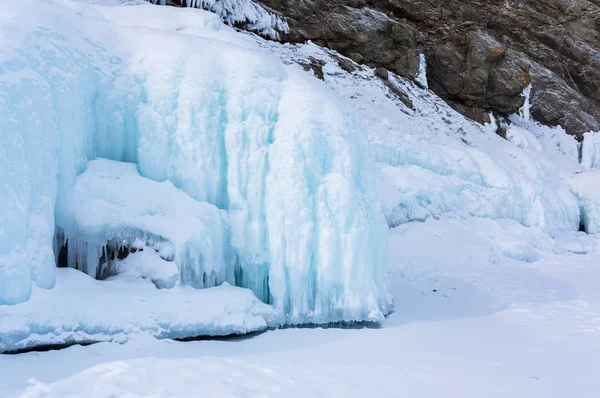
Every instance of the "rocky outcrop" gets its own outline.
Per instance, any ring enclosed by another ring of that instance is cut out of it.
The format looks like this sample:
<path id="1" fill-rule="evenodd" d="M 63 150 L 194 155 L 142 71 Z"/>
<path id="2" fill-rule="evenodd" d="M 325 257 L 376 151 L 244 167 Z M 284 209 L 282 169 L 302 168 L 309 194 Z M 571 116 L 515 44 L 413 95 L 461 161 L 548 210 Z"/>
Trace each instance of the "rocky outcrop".
<path id="1" fill-rule="evenodd" d="M 281 37 L 286 41 L 299 42 L 309 40 L 338 51 L 358 62 L 384 68 L 409 78 L 416 78 L 419 68 L 419 54 L 424 53 L 428 62 L 428 83 L 430 88 L 466 116 L 482 122 L 487 121 L 489 112 L 501 115 L 515 113 L 522 105 L 524 100 L 520 93 L 532 82 L 532 116 L 544 124 L 564 126 L 569 133 L 579 136 L 588 131 L 600 129 L 600 0 L 289 0 L 261 0 L 264 7 L 286 17 L 290 30 Z"/>

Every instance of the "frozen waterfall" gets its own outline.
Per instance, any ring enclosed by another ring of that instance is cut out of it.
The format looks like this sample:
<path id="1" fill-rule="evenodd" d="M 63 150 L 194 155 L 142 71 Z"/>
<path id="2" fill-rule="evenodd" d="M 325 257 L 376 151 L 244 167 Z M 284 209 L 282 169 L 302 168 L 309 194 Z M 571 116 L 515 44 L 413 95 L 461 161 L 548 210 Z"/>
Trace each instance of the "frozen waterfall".
<path id="1" fill-rule="evenodd" d="M 199 233 L 205 235 L 206 252 L 219 253 L 211 269 L 226 270 L 220 280 L 231 280 L 230 270 L 237 267 L 236 281 L 287 315 L 287 323 L 381 320 L 391 307 L 387 276 L 387 227 L 374 187 L 374 163 L 361 131 L 361 122 L 325 85 L 289 67 L 263 51 L 253 41 L 223 25 L 216 15 L 194 9 L 170 19 L 169 14 L 179 10 L 161 8 L 163 30 L 147 29 L 143 24 L 154 17 L 154 6 L 85 9 L 83 14 L 76 3 L 51 4 L 39 3 L 39 19 L 22 18 L 20 14 L 0 16 L 3 41 L 0 48 L 0 176 L 4 184 L 0 184 L 0 304 L 12 304 L 28 300 L 32 283 L 51 289 L 54 283 L 55 255 L 52 250 L 56 231 L 73 240 L 84 238 L 74 216 L 76 177 L 97 157 L 136 164 L 141 175 L 155 181 L 169 181 L 196 201 L 198 206 L 214 206 Z M 120 233 L 104 231 L 92 254 L 82 255 L 79 262 L 94 263 L 107 239 Z M 104 190 L 121 189 L 132 197 L 145 194 L 143 189 L 106 184 Z M 174 227 L 181 227 L 186 214 L 179 211 Z M 187 229 L 200 226 L 190 214 Z M 222 243 L 225 229 L 230 232 L 230 243 Z M 226 258 L 229 244 L 234 266 Z M 20 3 L 21 12 L 26 16 L 29 7 Z M 215 206 L 228 213 L 223 220 Z M 145 233 L 163 236 L 147 227 Z M 95 212 L 92 204 L 85 211 Z"/>

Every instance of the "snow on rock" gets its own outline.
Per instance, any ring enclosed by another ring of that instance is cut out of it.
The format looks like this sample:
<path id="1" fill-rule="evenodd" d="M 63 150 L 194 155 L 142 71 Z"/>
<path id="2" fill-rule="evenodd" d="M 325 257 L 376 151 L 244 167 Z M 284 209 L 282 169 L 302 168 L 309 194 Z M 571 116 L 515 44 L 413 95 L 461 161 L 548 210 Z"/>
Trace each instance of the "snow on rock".
<path id="1" fill-rule="evenodd" d="M 600 168 L 600 132 L 589 132 L 584 134 L 584 137 L 582 145 L 582 157 L 581 162 L 583 167 L 587 169 L 596 168 Z"/>
<path id="2" fill-rule="evenodd" d="M 590 170 L 574 175 L 570 180 L 571 187 L 573 191 L 579 199 L 581 211 L 581 219 L 582 225 L 587 233 L 596 234 L 600 234 L 600 170 Z"/>
<path id="3" fill-rule="evenodd" d="M 55 223 L 72 239 L 87 230 L 103 236 L 88 253 L 101 258 L 101 241 L 108 237 L 142 239 L 148 247 L 173 244 L 173 255 L 180 260 L 182 239 L 168 238 L 163 227 L 144 237 L 120 224 L 118 233 L 86 207 L 79 209 L 92 221 L 82 229 L 74 221 L 73 210 L 84 203 L 78 200 L 101 198 L 100 188 L 92 197 L 80 196 L 75 179 L 95 157 L 134 163 L 142 176 L 155 181 L 168 181 L 197 201 L 211 203 L 229 214 L 232 247 L 240 262 L 235 284 L 251 288 L 259 298 L 286 314 L 288 323 L 381 320 L 391 309 L 387 270 L 387 227 L 374 186 L 375 168 L 361 118 L 325 85 L 293 67 L 285 66 L 252 38 L 222 24 L 217 16 L 202 10 L 146 5 L 131 7 L 98 7 L 80 3 L 54 1 L 31 4 L 12 3 L 0 17 L 0 31 L 4 37 L 0 49 L 0 118 L 2 125 L 0 168 L 5 183 L 0 188 L 0 252 L 3 263 L 0 286 L 20 285 L 17 289 L 0 291 L 0 304 L 28 300 L 30 281 L 46 289 L 54 284 L 52 246 Z M 142 196 L 132 187 L 123 187 L 127 195 L 106 191 L 109 201 L 101 205 L 120 204 L 129 196 Z M 129 214 L 118 206 L 124 219 L 137 224 L 150 218 L 151 214 Z M 202 241 L 188 247 L 203 247 L 221 257 L 220 245 Z M 216 240 L 221 220 L 216 217 L 206 236 Z M 141 197 L 143 206 L 151 199 Z"/>
<path id="4" fill-rule="evenodd" d="M 30 301 L 9 306 L 0 306 L 0 352 L 13 351 L 48 345 L 63 345 L 104 341 L 122 342 L 139 333 L 149 334 L 157 338 L 183 338 L 199 336 L 221 336 L 233 334 L 243 334 L 262 330 L 280 325 L 283 319 L 280 313 L 256 298 L 251 291 L 226 284 L 208 289 L 193 289 L 185 286 L 172 289 L 157 289 L 151 282 L 138 279 L 132 281 L 120 279 L 97 281 L 78 271 L 65 268 L 57 270 L 57 284 L 51 291 L 34 287 Z"/>
<path id="5" fill-rule="evenodd" d="M 525 150 L 542 151 L 542 146 L 538 139 L 529 131 L 525 129 L 515 125 L 511 125 L 506 132 L 506 139 L 521 148 Z"/>
<path id="6" fill-rule="evenodd" d="M 461 116 L 431 92 L 391 73 L 388 82 L 382 82 L 371 69 L 354 63 L 338 54 L 312 44 L 298 45 L 267 43 L 272 52 L 288 63 L 299 65 L 322 63 L 324 82 L 341 96 L 365 121 L 364 135 L 368 137 L 378 163 L 379 174 L 376 179 L 388 224 L 393 226 L 412 221 L 422 221 L 428 217 L 438 218 L 444 214 L 476 215 L 481 217 L 513 219 L 526 226 L 542 227 L 548 234 L 555 235 L 567 230 L 577 230 L 579 223 L 579 211 L 577 201 L 566 180 L 574 171 L 579 170 L 577 142 L 560 128 L 546 128 L 530 120 L 524 121 L 517 117 L 512 126 L 512 142 L 503 139 L 489 126 L 481 126 Z M 412 104 L 412 109 L 407 107 L 400 96 L 405 96 Z"/>
<path id="7" fill-rule="evenodd" d="M 196 201 L 167 181 L 159 183 L 142 177 L 138 174 L 135 164 L 111 161 L 106 159 L 89 161 L 85 172 L 76 178 L 69 206 L 70 214 L 59 228 L 57 250 L 66 246 L 67 266 L 78 268 L 94 278 L 101 278 L 119 271 L 113 267 L 133 267 L 142 257 L 145 264 L 134 267 L 164 287 L 172 287 L 174 272 L 169 262 L 176 264 L 181 274 L 181 282 L 197 287 L 214 286 L 224 282 L 235 283 L 234 270 L 235 256 L 230 244 L 228 221 L 226 213 L 207 203 Z M 119 257 L 124 258 L 125 264 L 113 264 Z M 157 258 L 150 257 L 150 251 L 157 253 Z M 163 267 L 165 275 L 155 267 Z M 135 252 L 128 257 L 130 250 Z"/>

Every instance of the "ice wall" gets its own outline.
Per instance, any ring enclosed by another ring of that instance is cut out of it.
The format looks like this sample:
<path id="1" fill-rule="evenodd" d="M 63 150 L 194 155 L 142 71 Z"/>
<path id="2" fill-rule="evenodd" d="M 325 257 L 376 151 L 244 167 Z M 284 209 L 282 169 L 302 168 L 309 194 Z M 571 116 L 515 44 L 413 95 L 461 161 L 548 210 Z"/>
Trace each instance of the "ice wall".
<path id="1" fill-rule="evenodd" d="M 573 175 L 570 181 L 571 187 L 574 193 L 578 196 L 581 210 L 581 219 L 582 225 L 587 233 L 592 234 L 600 234 L 600 170 L 587 170 L 587 171 Z"/>
<path id="2" fill-rule="evenodd" d="M 208 203 L 195 201 L 168 181 L 160 183 L 140 177 L 134 164 L 98 159 L 88 162 L 85 172 L 77 176 L 68 207 L 68 221 L 62 224 L 57 237 L 55 253 L 64 250 L 65 264 L 72 268 L 77 268 L 94 278 L 103 279 L 118 272 L 118 257 L 128 257 L 131 264 L 136 262 L 129 257 L 141 256 L 133 251 L 137 249 L 155 252 L 166 262 L 174 262 L 180 271 L 175 277 L 184 284 L 200 288 L 235 282 L 236 255 L 230 244 L 230 233 L 227 214 Z"/>
<path id="3" fill-rule="evenodd" d="M 582 157 L 581 162 L 583 167 L 587 169 L 596 168 L 600 168 L 600 132 L 589 132 L 584 134 L 584 138 L 582 144 Z"/>
<path id="4" fill-rule="evenodd" d="M 168 180 L 198 201 L 207 201 L 227 211 L 231 224 L 231 244 L 240 260 L 235 283 L 251 288 L 260 298 L 285 312 L 289 323 L 380 320 L 392 305 L 387 286 L 387 228 L 372 184 L 374 173 L 368 145 L 360 134 L 361 122 L 323 85 L 268 55 L 249 39 L 222 25 L 215 15 L 197 10 L 180 10 L 150 6 L 102 8 L 59 2 L 32 8 L 15 3 L 0 19 L 3 38 L 0 55 L 0 114 L 4 122 L 0 159 L 4 182 L 0 198 L 2 211 L 0 249 L 3 261 L 0 273 L 0 304 L 27 300 L 32 282 L 44 287 L 52 287 L 54 259 L 51 248 L 55 222 L 63 231 L 73 231 L 72 201 L 75 175 L 82 172 L 87 161 L 99 157 L 137 163 L 141 175 L 157 181 Z M 25 18 L 33 9 L 41 18 Z"/>

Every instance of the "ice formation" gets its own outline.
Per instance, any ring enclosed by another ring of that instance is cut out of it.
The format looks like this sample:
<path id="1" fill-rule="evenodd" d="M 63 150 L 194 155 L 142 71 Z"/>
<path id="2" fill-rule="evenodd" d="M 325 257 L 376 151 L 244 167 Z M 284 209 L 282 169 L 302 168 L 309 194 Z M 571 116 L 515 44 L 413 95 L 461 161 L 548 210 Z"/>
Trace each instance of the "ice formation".
<path id="1" fill-rule="evenodd" d="M 333 93 L 320 82 L 272 57 L 249 37 L 221 24 L 218 16 L 203 11 L 149 6 L 107 8 L 57 1 L 40 3 L 33 8 L 40 18 L 25 18 L 32 8 L 18 2 L 0 17 L 0 31 L 4 39 L 0 48 L 0 118 L 3 122 L 0 158 L 3 183 L 0 189 L 0 254 L 0 303 L 11 304 L 29 299 L 32 284 L 49 289 L 54 284 L 55 260 L 52 250 L 55 224 L 83 264 L 76 264 L 93 276 L 96 256 L 102 259 L 102 249 L 113 236 L 130 244 L 137 239 L 154 249 L 171 244 L 174 257 L 184 263 L 181 253 L 190 248 L 203 255 L 205 270 L 228 271 L 217 281 L 229 280 L 231 267 L 218 268 L 225 248 L 221 215 L 214 207 L 198 212 L 193 229 L 175 224 L 184 216 L 176 211 L 160 213 L 159 199 L 144 197 L 144 183 L 122 181 L 121 192 L 112 192 L 118 181 L 103 190 L 97 179 L 114 178 L 106 161 L 88 162 L 98 157 L 136 164 L 141 175 L 155 181 L 170 181 L 173 185 L 197 201 L 209 203 L 226 211 L 230 220 L 231 248 L 237 259 L 235 283 L 252 289 L 259 298 L 285 313 L 289 323 L 379 320 L 391 309 L 387 275 L 387 227 L 372 183 L 375 171 L 360 119 Z M 188 231 L 180 236 L 143 222 L 174 214 L 173 227 Z M 127 198 L 146 207 L 133 213 L 123 202 Z M 98 203 L 110 210 L 118 212 L 104 219 Z M 117 226 L 107 224 L 107 220 L 127 221 Z M 193 237 L 191 244 L 182 237 Z"/>
<path id="2" fill-rule="evenodd" d="M 87 163 L 86 171 L 77 176 L 67 209 L 69 213 L 58 225 L 54 252 L 60 253 L 57 260 L 72 268 L 78 268 L 94 278 L 103 279 L 119 272 L 119 268 L 133 268 L 142 275 L 155 280 L 160 287 L 174 287 L 173 278 L 198 288 L 218 285 L 224 282 L 235 283 L 234 270 L 236 257 L 231 247 L 227 214 L 206 202 L 198 202 L 177 188 L 169 181 L 159 183 L 139 176 L 134 164 L 98 159 Z M 172 263 L 177 265 L 180 274 L 173 274 Z M 140 256 L 145 259 L 145 265 L 138 264 Z M 156 256 L 152 257 L 150 252 L 156 252 Z"/>
<path id="3" fill-rule="evenodd" d="M 257 32 L 262 35 L 274 39 L 279 38 L 279 33 L 287 33 L 289 30 L 286 20 L 282 17 L 266 10 L 262 6 L 251 0 L 180 0 L 180 3 L 188 7 L 199 8 L 213 12 L 220 16 L 225 23 L 231 26 L 236 26 L 240 25 L 246 30 Z M 173 3 L 173 0 L 149 0 L 151 3 L 164 5 Z"/>
<path id="4" fill-rule="evenodd" d="M 571 178 L 570 182 L 573 192 L 578 196 L 581 209 L 581 223 L 587 233 L 594 234 L 600 234 L 600 170 L 589 170 L 582 173 L 578 173 Z"/>
<path id="5" fill-rule="evenodd" d="M 582 146 L 582 157 L 581 161 L 583 167 L 587 169 L 596 168 L 600 168 L 600 132 L 589 132 L 584 135 Z"/>
<path id="6" fill-rule="evenodd" d="M 424 54 L 420 54 L 419 57 L 419 70 L 415 80 L 422 88 L 427 89 L 428 89 L 427 74 L 427 65 L 426 58 Z"/>
<path id="7" fill-rule="evenodd" d="M 291 46 L 272 43 L 273 52 L 289 63 L 302 64 L 317 60 L 323 64 L 323 80 L 336 92 L 364 119 L 369 139 L 377 160 L 377 186 L 389 226 L 450 215 L 513 219 L 526 226 L 539 227 L 552 236 L 579 228 L 579 208 L 577 199 L 571 191 L 568 181 L 569 176 L 579 169 L 577 142 L 562 129 L 542 126 L 531 120 L 515 115 L 511 120 L 513 142 L 500 138 L 491 125 L 481 126 L 464 118 L 432 93 L 392 73 L 387 84 L 378 79 L 372 69 L 354 63 L 355 70 L 351 72 L 339 62 L 340 55 L 311 44 Z M 411 110 L 394 94 L 394 90 L 405 94 L 413 105 Z M 344 63 L 353 63 L 348 58 Z M 526 101 L 523 111 L 529 106 Z"/>

